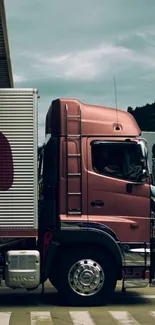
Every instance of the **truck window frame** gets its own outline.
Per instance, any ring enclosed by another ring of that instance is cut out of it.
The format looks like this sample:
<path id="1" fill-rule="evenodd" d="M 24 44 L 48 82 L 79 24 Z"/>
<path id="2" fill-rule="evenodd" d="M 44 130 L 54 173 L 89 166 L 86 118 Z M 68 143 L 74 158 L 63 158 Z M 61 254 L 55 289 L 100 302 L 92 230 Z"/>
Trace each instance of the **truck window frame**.
<path id="1" fill-rule="evenodd" d="M 97 167 L 96 169 L 93 163 L 94 163 L 94 156 L 93 149 L 98 146 L 96 145 L 103 146 L 103 147 L 106 146 L 109 148 L 111 146 L 115 146 L 116 149 L 118 145 L 119 151 L 121 147 L 122 152 L 123 154 L 123 148 L 127 148 L 139 145 L 139 148 L 137 151 L 137 153 L 139 149 L 142 156 L 139 155 L 139 165 L 138 164 L 136 165 L 135 163 L 135 168 L 139 166 L 142 171 L 142 168 L 140 164 L 141 163 L 141 159 L 144 159 L 142 152 L 142 150 L 140 149 L 140 145 L 135 141 L 121 141 L 115 140 L 117 141 L 105 140 L 94 140 L 90 143 L 91 147 L 91 163 L 92 169 L 96 174 L 104 176 L 113 178 L 115 179 L 119 179 L 127 181 L 132 182 L 136 181 L 136 178 L 132 177 L 127 177 L 127 173 L 129 173 L 128 167 L 125 175 L 125 171 L 123 171 L 123 169 L 121 170 L 122 174 L 119 175 L 119 174 L 111 172 L 101 172 L 97 171 Z M 125 163 L 125 154 L 121 163 L 122 163 L 123 166 L 123 160 Z M 126 169 L 126 166 L 124 162 L 124 170 Z"/>

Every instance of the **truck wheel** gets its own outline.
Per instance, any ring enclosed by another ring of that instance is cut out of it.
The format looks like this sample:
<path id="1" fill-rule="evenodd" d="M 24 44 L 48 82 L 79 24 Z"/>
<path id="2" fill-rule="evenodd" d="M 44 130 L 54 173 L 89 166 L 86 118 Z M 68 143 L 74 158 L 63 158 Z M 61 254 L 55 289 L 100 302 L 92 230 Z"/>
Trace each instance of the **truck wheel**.
<path id="1" fill-rule="evenodd" d="M 115 289 L 117 281 L 117 266 L 113 259 L 109 256 L 103 252 L 96 250 L 92 250 L 88 249 L 84 251 L 73 251 L 66 255 L 61 257 L 61 261 L 57 275 L 59 278 L 59 284 L 57 285 L 57 289 L 64 301 L 71 305 L 82 306 L 100 305 L 104 305 L 107 301 L 109 297 Z"/>

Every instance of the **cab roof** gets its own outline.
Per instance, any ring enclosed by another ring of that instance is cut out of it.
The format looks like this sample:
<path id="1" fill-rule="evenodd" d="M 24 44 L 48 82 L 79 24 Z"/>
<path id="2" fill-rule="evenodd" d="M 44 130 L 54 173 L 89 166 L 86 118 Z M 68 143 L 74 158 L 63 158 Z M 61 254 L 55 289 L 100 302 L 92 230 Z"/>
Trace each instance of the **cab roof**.
<path id="1" fill-rule="evenodd" d="M 81 111 L 81 124 L 82 136 L 127 136 L 136 137 L 141 135 L 141 131 L 136 121 L 131 114 L 123 110 L 108 107 L 93 105 L 85 104 L 80 101 L 76 99 L 59 98 L 53 101 L 52 102 L 50 107 L 46 116 L 45 135 L 50 134 L 53 136 L 65 136 L 66 133 L 74 135 L 79 134 L 80 130 L 80 118 L 76 117 L 79 116 Z M 68 129 L 67 131 L 66 124 L 68 119 Z M 67 120 L 67 111 L 69 116 Z"/>

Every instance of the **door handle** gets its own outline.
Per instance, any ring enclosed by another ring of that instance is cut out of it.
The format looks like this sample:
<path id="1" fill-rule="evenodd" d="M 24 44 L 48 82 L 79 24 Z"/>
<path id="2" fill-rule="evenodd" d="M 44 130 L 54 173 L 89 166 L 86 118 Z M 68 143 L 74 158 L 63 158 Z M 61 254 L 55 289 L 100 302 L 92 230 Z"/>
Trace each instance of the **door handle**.
<path id="1" fill-rule="evenodd" d="M 91 201 L 91 206 L 96 207 L 100 207 L 104 206 L 104 202 L 100 200 L 94 200 L 96 201 Z"/>

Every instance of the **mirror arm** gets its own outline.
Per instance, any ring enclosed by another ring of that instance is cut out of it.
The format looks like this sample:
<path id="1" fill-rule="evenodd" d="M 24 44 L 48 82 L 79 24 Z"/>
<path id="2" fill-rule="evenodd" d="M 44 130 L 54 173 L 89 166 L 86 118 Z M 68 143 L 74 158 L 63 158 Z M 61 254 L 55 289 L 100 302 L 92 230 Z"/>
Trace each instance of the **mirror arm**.
<path id="1" fill-rule="evenodd" d="M 145 184 L 145 182 L 130 182 L 132 183 L 127 183 L 126 186 L 127 193 L 132 193 L 133 186 L 139 186 Z"/>

